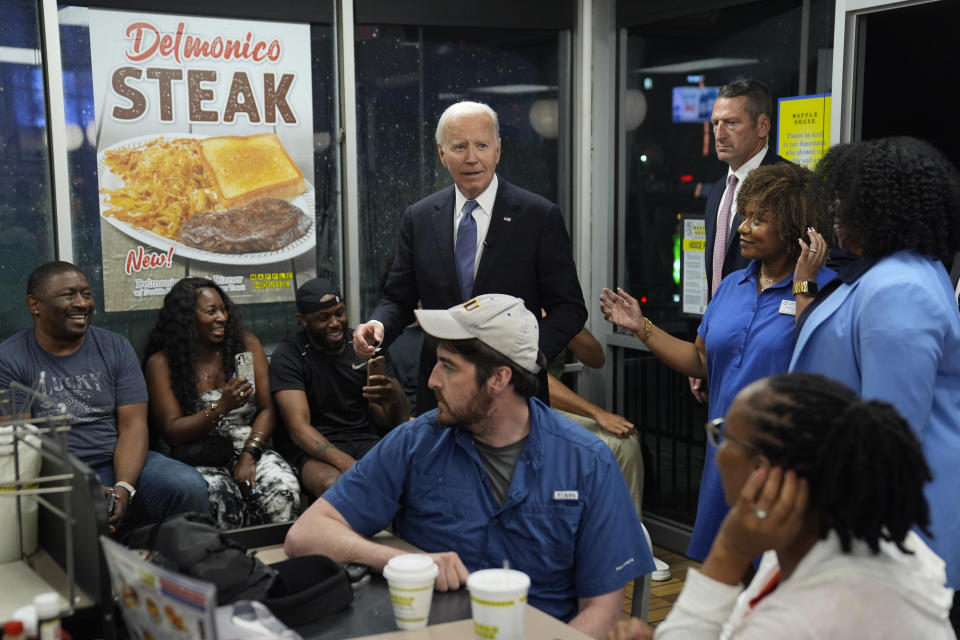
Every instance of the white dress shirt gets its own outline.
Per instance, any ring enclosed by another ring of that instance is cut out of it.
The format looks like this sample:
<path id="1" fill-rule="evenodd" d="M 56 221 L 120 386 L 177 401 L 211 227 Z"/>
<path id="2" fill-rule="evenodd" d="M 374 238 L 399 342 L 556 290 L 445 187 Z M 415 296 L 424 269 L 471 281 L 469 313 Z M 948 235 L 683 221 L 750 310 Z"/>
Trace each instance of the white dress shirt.
<path id="1" fill-rule="evenodd" d="M 728 238 L 733 229 L 733 225 L 735 217 L 738 212 L 737 207 L 737 199 L 739 190 L 743 182 L 752 171 L 760 166 L 763 159 L 768 151 L 769 145 L 765 144 L 763 148 L 735 171 L 728 167 L 727 182 L 726 184 L 729 185 L 729 175 L 736 175 L 738 181 L 736 185 L 733 200 L 731 204 L 731 214 L 728 221 Z M 721 195 L 720 203 L 724 202 L 728 186 Z"/>

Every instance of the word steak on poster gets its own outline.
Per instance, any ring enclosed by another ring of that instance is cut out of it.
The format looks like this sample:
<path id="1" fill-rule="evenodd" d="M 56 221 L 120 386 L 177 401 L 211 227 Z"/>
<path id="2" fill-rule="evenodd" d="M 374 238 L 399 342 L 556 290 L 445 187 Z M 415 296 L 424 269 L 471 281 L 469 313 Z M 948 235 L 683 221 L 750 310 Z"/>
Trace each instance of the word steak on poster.
<path id="1" fill-rule="evenodd" d="M 182 277 L 207 277 L 217 282 L 238 303 L 293 301 L 296 286 L 316 275 L 316 218 L 313 155 L 313 123 L 309 25 L 90 9 L 91 62 L 95 101 L 101 238 L 105 309 L 109 312 L 160 308 L 164 294 Z"/>

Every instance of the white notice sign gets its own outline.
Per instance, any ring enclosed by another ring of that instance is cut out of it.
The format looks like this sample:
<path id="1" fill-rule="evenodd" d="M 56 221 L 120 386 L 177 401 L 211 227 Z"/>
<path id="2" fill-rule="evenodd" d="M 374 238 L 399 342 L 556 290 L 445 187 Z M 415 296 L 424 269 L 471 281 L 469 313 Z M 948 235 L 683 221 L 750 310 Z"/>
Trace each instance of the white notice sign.
<path id="1" fill-rule="evenodd" d="M 708 299 L 708 293 L 705 266 L 705 224 L 703 218 L 685 218 L 683 222 L 681 292 L 682 300 L 681 313 L 703 315 Z"/>

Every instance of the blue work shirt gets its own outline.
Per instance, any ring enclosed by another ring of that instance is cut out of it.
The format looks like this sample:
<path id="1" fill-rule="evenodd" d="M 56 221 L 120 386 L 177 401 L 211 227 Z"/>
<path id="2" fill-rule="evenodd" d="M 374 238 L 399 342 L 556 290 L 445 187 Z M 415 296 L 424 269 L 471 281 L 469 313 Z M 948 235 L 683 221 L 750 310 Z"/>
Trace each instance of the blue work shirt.
<path id="1" fill-rule="evenodd" d="M 706 309 L 698 333 L 705 342 L 710 396 L 709 419 L 725 416 L 737 393 L 752 382 L 767 376 L 787 372 L 794 346 L 795 314 L 786 312 L 796 303 L 792 290 L 792 275 L 758 293 L 758 275 L 760 263 L 753 259 L 748 266 L 725 277 Z M 822 288 L 835 276 L 835 272 L 823 266 L 817 274 L 818 285 Z"/>
<path id="2" fill-rule="evenodd" d="M 609 448 L 595 436 L 532 398 L 530 402 L 530 434 L 517 462 L 505 504 L 499 506 L 471 433 L 436 423 L 436 409 L 394 429 L 337 481 L 323 497 L 341 513 L 355 531 L 368 536 L 380 531 L 395 518 L 397 536 L 427 552 L 455 551 L 470 571 L 501 566 L 505 560 L 531 577 L 530 604 L 566 622 L 578 613 L 578 599 L 609 593 L 655 568 L 624 479 Z"/>
<path id="3" fill-rule="evenodd" d="M 795 314 L 789 312 L 796 303 L 792 290 L 792 275 L 758 293 L 759 261 L 753 260 L 744 269 L 736 271 L 724 278 L 706 309 L 698 331 L 705 344 L 710 398 L 708 413 L 709 419 L 725 416 L 737 393 L 754 381 L 768 376 L 787 372 L 794 346 Z M 720 525 L 728 510 L 723 493 L 720 475 L 715 465 L 716 449 L 707 442 L 695 525 L 687 551 L 687 556 L 702 562 L 709 551 Z M 817 274 L 817 283 L 822 289 L 836 274 L 823 266 Z"/>

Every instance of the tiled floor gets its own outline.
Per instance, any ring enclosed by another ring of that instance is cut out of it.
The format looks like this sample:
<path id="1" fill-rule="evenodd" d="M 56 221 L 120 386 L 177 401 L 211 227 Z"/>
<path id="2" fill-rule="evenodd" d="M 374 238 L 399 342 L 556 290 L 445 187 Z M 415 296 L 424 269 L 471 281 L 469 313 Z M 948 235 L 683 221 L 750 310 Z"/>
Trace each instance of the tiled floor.
<path id="1" fill-rule="evenodd" d="M 654 627 L 665 618 L 683 587 L 687 569 L 691 567 L 698 567 L 699 563 L 689 559 L 685 556 L 654 546 L 654 556 L 670 564 L 671 578 L 667 581 L 651 583 L 651 592 L 649 622 Z M 629 583 L 625 588 L 624 616 L 629 617 L 632 606 L 633 584 Z"/>

